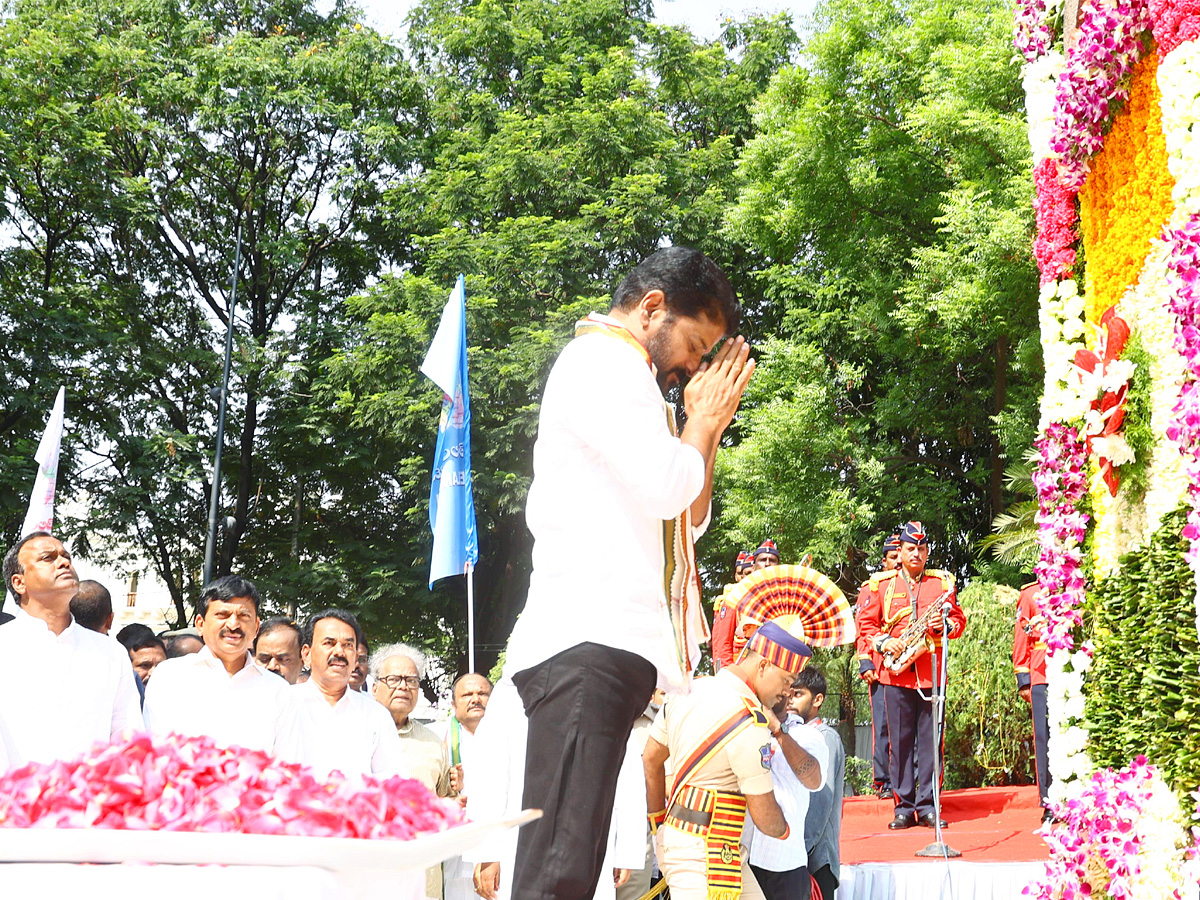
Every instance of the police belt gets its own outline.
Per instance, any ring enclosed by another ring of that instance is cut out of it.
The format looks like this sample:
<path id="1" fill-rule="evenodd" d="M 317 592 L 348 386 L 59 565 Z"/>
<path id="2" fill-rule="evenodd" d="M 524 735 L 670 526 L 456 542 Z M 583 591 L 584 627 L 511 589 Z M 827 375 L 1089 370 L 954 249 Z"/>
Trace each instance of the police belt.
<path id="1" fill-rule="evenodd" d="M 670 808 L 667 814 L 668 820 L 673 819 L 678 823 L 694 826 L 705 829 L 710 825 L 712 818 L 712 812 L 692 809 L 676 802 Z"/>

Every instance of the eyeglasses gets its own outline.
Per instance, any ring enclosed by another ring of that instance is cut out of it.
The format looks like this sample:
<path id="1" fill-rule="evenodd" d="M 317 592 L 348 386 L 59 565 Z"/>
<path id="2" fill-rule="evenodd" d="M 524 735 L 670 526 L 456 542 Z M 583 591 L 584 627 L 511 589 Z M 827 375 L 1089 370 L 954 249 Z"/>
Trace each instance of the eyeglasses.
<path id="1" fill-rule="evenodd" d="M 375 679 L 393 691 L 402 687 L 415 688 L 419 686 L 420 680 L 418 676 L 391 675 Z"/>

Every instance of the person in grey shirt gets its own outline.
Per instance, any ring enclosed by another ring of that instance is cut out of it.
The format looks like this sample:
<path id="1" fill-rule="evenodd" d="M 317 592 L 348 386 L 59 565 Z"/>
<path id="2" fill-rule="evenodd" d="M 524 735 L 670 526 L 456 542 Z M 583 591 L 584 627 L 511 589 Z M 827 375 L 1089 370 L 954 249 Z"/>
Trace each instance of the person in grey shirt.
<path id="1" fill-rule="evenodd" d="M 840 879 L 840 857 L 839 848 L 845 768 L 845 752 L 841 738 L 836 729 L 818 716 L 827 692 L 826 679 L 818 669 L 810 665 L 800 673 L 795 683 L 792 709 L 804 722 L 806 727 L 815 727 L 824 739 L 828 748 L 829 766 L 826 781 L 822 789 L 811 794 L 805 822 L 805 843 L 808 853 L 808 867 L 814 881 L 820 889 L 823 900 L 834 900 Z"/>

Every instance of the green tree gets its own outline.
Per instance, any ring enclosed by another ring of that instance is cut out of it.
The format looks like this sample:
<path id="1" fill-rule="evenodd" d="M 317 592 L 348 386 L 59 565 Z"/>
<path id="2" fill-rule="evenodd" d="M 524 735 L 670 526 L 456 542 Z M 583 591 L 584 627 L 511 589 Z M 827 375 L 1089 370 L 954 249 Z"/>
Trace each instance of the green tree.
<path id="1" fill-rule="evenodd" d="M 85 439 L 98 461 L 74 487 L 86 497 L 88 510 L 75 525 L 77 545 L 111 557 L 125 538 L 151 560 L 171 591 L 180 621 L 195 590 L 210 487 L 205 476 L 213 450 L 217 350 L 230 316 L 232 277 L 237 282 L 237 344 L 224 487 L 236 525 L 224 540 L 218 567 L 260 574 L 293 599 L 328 565 L 337 571 L 304 597 L 309 602 L 344 600 L 353 590 L 350 575 L 373 570 L 373 561 L 345 570 L 346 552 L 321 516 L 322 504 L 354 506 L 375 486 L 337 458 L 341 442 L 361 437 L 295 401 L 309 397 L 311 374 L 331 352 L 340 330 L 343 300 L 379 274 L 380 250 L 367 238 L 383 186 L 400 180 L 411 167 L 410 143 L 419 129 L 422 94 L 399 49 L 356 23 L 354 8 L 340 1 L 324 14 L 309 0 L 240 3 L 133 0 L 118 4 L 83 1 L 66 10 L 58 3 L 23 0 L 2 27 L 10 90 L 3 136 L 19 151 L 4 154 L 9 218 L 25 229 L 9 254 L 22 265 L 5 269 L 14 298 L 80 297 L 73 308 L 52 319 L 52 328 L 81 330 L 87 341 L 49 333 L 51 367 L 28 350 L 26 369 L 53 383 L 64 356 L 83 370 L 99 411 Z M 359 516 L 329 517 L 350 533 L 379 511 L 375 507 Z M 241 265 L 235 277 L 231 271 L 237 233 L 242 236 Z"/>
<path id="2" fill-rule="evenodd" d="M 778 388 L 753 395 L 742 418 L 743 440 L 722 467 L 719 491 L 733 517 L 719 525 L 739 542 L 778 532 L 791 559 L 813 547 L 822 566 L 837 567 L 844 588 L 855 588 L 879 540 L 907 518 L 924 520 L 937 542 L 933 563 L 965 576 L 994 514 L 1003 510 L 1003 464 L 1031 442 L 1041 376 L 1036 331 L 1036 277 L 1027 249 L 1032 231 L 1030 170 L 1021 91 L 1009 44 L 1010 16 L 1005 4 L 964 5 L 950 0 L 892 0 L 883 4 L 830 0 L 818 8 L 802 66 L 780 70 L 756 108 L 758 130 L 739 163 L 745 184 L 728 217 L 726 235 L 751 247 L 763 263 L 754 276 L 780 322 L 779 337 L 814 358 L 820 390 L 805 396 L 788 385 L 787 357 L 768 345 L 761 377 Z M 754 460 L 773 454 L 793 462 L 763 478 Z M 823 433 L 795 445 L 797 420 Z M 792 409 L 788 417 L 759 411 L 780 404 Z"/>
<path id="3" fill-rule="evenodd" d="M 6 300 L 0 313 L 11 339 L 4 342 L 1 434 L 5 437 L 0 489 L 5 501 L 4 536 L 15 540 L 32 480 L 31 456 L 53 395 L 59 384 L 67 388 L 67 418 L 59 483 L 59 499 L 81 498 L 86 510 L 95 498 L 85 490 L 95 472 L 121 457 L 137 467 L 156 454 L 171 465 L 147 464 L 141 473 L 155 477 L 154 500 L 120 523 L 123 535 L 143 529 L 144 551 L 158 559 L 156 516 L 178 514 L 179 484 L 170 477 L 177 461 L 187 460 L 192 447 L 175 439 L 178 411 L 199 400 L 209 361 L 190 336 L 204 327 L 200 316 L 167 287 L 156 293 L 143 279 L 143 254 L 136 234 L 151 223 L 154 209 L 143 179 L 117 161 L 121 144 L 139 139 L 145 128 L 136 91 L 122 89 L 139 56 L 98 12 L 51 3 L 17 3 L 0 28 L 0 82 L 6 100 L 0 107 L 0 178 L 5 188 L 0 214 L 6 237 L 0 249 L 0 288 Z M 136 504 L 147 498 L 144 481 L 135 484 L 120 466 L 104 484 Z M 75 544 L 86 555 L 91 548 L 86 531 Z M 101 506 L 90 519 L 100 528 L 107 513 Z M 56 526 L 71 531 L 60 504 Z M 110 547 L 110 556 L 121 556 L 121 547 Z"/>
<path id="4" fill-rule="evenodd" d="M 398 592 L 430 612 L 464 644 L 462 579 L 447 579 L 430 598 L 424 583 L 428 564 L 427 495 L 439 393 L 416 372 L 456 274 L 466 274 L 472 398 L 474 486 L 482 555 L 475 575 L 482 666 L 502 647 L 525 598 L 531 543 L 523 516 L 541 389 L 551 363 L 583 313 L 605 307 L 614 284 L 635 263 L 668 241 L 698 246 L 736 270 L 737 258 L 719 232 L 724 208 L 733 198 L 736 155 L 752 127 L 749 104 L 795 45 L 787 20 L 754 21 L 727 31 L 724 43 L 699 44 L 685 31 L 648 25 L 649 4 L 607 0 L 472 3 L 455 0 L 427 0 L 412 15 L 409 41 L 432 100 L 419 173 L 398 182 L 387 194 L 383 239 L 408 268 L 350 303 L 358 326 L 327 371 L 353 423 L 377 432 L 394 450 L 410 504 Z"/>

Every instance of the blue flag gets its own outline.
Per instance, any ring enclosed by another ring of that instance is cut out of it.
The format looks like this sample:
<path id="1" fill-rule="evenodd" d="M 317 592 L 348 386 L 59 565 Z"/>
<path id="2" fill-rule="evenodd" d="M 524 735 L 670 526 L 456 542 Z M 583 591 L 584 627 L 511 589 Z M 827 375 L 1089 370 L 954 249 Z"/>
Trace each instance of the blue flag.
<path id="1" fill-rule="evenodd" d="M 470 420 L 465 313 L 465 279 L 460 275 L 445 307 L 437 330 L 420 370 L 443 390 L 443 398 L 432 478 L 429 507 L 430 523 L 434 539 L 429 578 L 429 588 L 440 578 L 464 574 L 468 561 L 473 567 L 479 557 L 471 475 Z"/>

